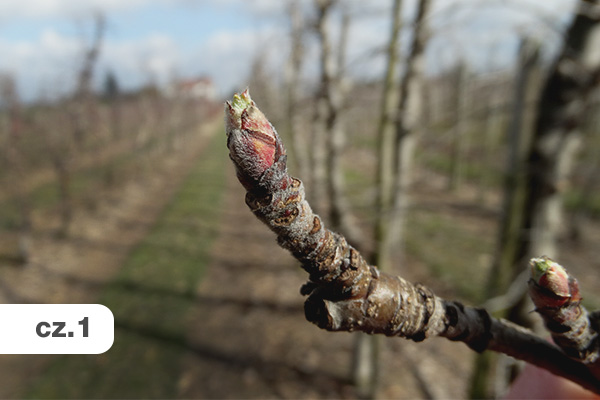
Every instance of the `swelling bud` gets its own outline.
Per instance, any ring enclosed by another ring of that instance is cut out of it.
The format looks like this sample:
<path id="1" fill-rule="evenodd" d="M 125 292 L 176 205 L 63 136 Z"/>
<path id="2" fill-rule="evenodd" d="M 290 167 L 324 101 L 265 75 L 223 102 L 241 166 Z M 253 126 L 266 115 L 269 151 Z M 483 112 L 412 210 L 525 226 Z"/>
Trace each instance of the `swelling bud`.
<path id="1" fill-rule="evenodd" d="M 230 151 L 230 157 L 236 166 L 238 178 L 244 187 L 249 191 L 256 187 L 261 177 L 285 152 L 277 133 L 265 116 L 256 106 L 247 89 L 241 93 L 234 95 L 232 100 L 227 102 L 225 106 L 225 115 L 226 131 L 228 139 L 227 144 Z"/>

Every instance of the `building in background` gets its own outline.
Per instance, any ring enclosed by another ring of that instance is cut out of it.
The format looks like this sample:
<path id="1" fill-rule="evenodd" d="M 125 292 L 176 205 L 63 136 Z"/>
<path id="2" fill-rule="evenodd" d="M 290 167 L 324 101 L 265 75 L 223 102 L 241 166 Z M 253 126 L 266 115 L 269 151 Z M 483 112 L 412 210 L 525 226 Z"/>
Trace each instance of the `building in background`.
<path id="1" fill-rule="evenodd" d="M 197 78 L 182 80 L 178 80 L 173 82 L 166 88 L 165 92 L 166 96 L 174 98 L 176 97 L 194 100 L 198 100 L 215 101 L 217 98 L 217 91 L 212 79 L 208 77 L 201 77 Z"/>

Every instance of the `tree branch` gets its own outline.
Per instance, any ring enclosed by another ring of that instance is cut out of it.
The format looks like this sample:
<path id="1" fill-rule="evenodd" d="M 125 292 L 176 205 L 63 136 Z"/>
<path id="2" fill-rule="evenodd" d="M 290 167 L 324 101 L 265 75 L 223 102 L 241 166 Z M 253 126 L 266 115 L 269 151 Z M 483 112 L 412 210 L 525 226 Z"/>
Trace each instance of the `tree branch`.
<path id="1" fill-rule="evenodd" d="M 277 234 L 279 244 L 290 251 L 309 274 L 310 280 L 300 291 L 309 297 L 305 303 L 306 319 L 329 331 L 359 331 L 402 337 L 418 341 L 435 336 L 442 336 L 454 341 L 462 341 L 475 351 L 493 350 L 521 359 L 578 383 L 588 389 L 600 394 L 600 383 L 585 365 L 568 357 L 556 346 L 536 336 L 531 332 L 506 321 L 492 318 L 485 310 L 465 306 L 458 302 L 445 300 L 437 296 L 426 286 L 411 283 L 400 277 L 380 273 L 376 267 L 369 265 L 358 251 L 348 244 L 343 236 L 325 228 L 318 215 L 314 214 L 306 199 L 302 182 L 287 173 L 285 149 L 276 131 L 256 106 L 246 90 L 225 105 L 228 147 L 240 181 L 247 190 L 246 202 L 254 214 Z"/>

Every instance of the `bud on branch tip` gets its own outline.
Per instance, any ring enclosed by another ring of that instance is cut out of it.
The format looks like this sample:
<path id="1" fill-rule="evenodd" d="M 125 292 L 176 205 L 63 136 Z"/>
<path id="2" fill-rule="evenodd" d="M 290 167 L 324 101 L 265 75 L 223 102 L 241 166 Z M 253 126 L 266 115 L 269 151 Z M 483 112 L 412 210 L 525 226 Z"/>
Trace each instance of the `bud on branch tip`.
<path id="1" fill-rule="evenodd" d="M 561 297 L 570 297 L 569 284 L 569 277 L 567 272 L 561 265 L 546 257 L 539 258 L 533 258 L 530 263 L 532 279 L 540 286 L 551 291 L 554 294 Z"/>
<path id="2" fill-rule="evenodd" d="M 225 106 L 227 142 L 231 157 L 237 169 L 239 179 L 246 189 L 250 190 L 254 187 L 266 170 L 270 168 L 285 152 L 276 131 L 262 112 L 256 106 L 249 93 L 248 88 L 241 93 L 234 95 L 232 100 L 227 102 Z"/>
<path id="3" fill-rule="evenodd" d="M 568 273 L 566 269 L 554 261 L 545 256 L 538 258 L 533 258 L 530 262 L 531 277 L 530 284 L 530 295 L 538 308 L 551 307 L 562 307 L 568 304 L 574 304 L 580 301 L 581 297 L 577 280 Z"/>

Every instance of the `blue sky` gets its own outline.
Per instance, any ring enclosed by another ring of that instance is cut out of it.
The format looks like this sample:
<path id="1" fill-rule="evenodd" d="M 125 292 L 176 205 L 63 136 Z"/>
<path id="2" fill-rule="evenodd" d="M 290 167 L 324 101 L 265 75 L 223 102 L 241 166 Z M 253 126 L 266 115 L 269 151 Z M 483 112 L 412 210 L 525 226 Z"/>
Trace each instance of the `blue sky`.
<path id="1" fill-rule="evenodd" d="M 100 0 L 83 1 L 79 0 L 1 0 L 0 5 L 0 65 L 0 72 L 10 73 L 16 76 L 23 97 L 29 99 L 40 95 L 49 96 L 66 91 L 74 84 L 73 75 L 77 70 L 85 44 L 91 41 L 94 11 L 100 10 L 107 16 L 108 27 L 96 75 L 98 83 L 109 68 L 113 70 L 124 87 L 135 87 L 151 79 L 163 84 L 175 76 L 190 77 L 201 75 L 213 75 L 222 91 L 230 90 L 243 75 L 243 68 L 231 66 L 237 49 L 242 49 L 242 56 L 249 56 L 259 35 L 278 25 L 277 18 L 262 17 L 261 5 L 257 1 L 254 9 L 246 3 L 239 1 L 187 1 L 183 0 L 161 1 L 130 0 L 126 1 Z"/>
<path id="2" fill-rule="evenodd" d="M 114 70 L 122 87 L 133 88 L 151 80 L 163 85 L 173 78 L 206 75 L 213 77 L 223 95 L 246 84 L 250 60 L 259 50 L 266 51 L 269 70 L 278 76 L 287 55 L 287 22 L 285 12 L 287 0 L 0 0 L 0 73 L 9 73 L 15 76 L 23 98 L 30 99 L 40 96 L 53 96 L 67 92 L 72 88 L 85 44 L 90 42 L 93 11 L 102 11 L 108 19 L 108 29 L 96 74 L 98 85 L 108 69 Z M 546 42 L 557 34 L 540 21 L 565 23 L 572 8 L 573 0 L 437 0 L 431 21 L 434 28 L 434 38 L 428 53 L 429 66 L 451 63 L 459 56 L 469 59 L 475 65 L 498 63 L 499 67 L 510 65 L 516 45 L 519 32 L 535 33 Z M 390 0 L 345 0 L 357 16 L 351 25 L 349 57 L 351 73 L 357 77 L 374 77 L 383 69 L 383 57 L 373 49 L 383 48 L 388 30 Z M 309 36 L 305 75 L 316 72 L 316 52 L 314 37 Z M 405 0 L 406 17 L 410 18 L 416 1 Z M 301 0 L 306 9 L 310 11 L 311 0 Z"/>

